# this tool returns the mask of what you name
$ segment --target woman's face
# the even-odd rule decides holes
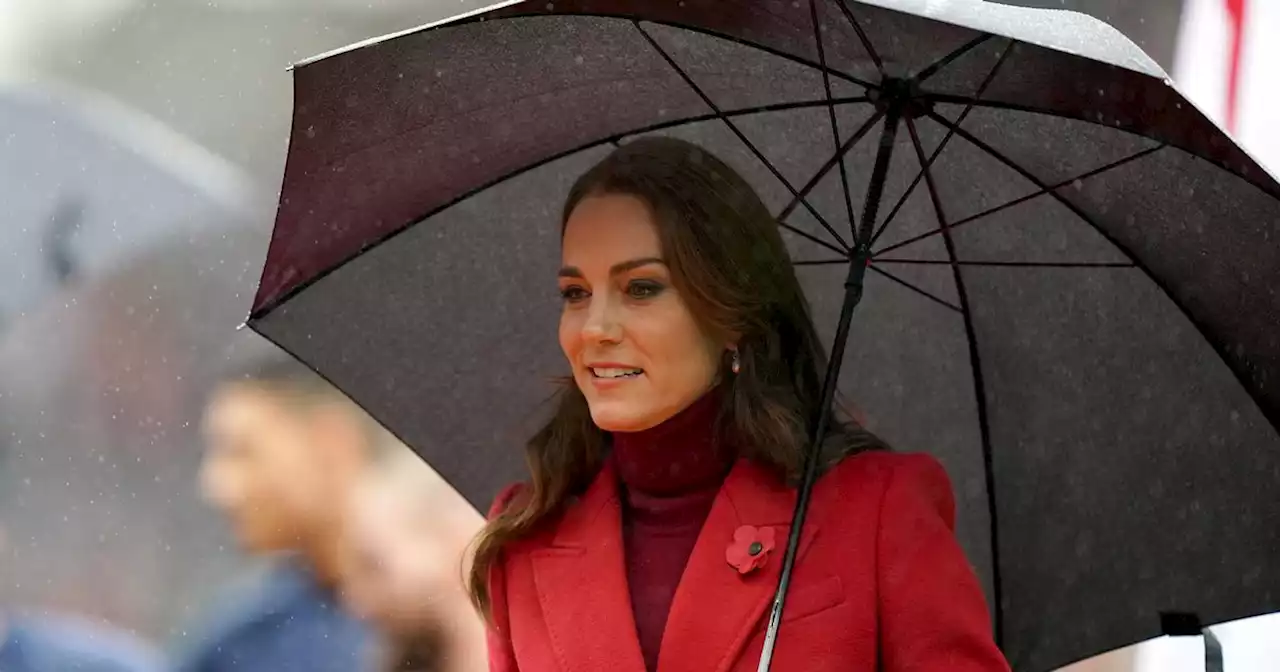
[[[657,229],[646,203],[629,195],[603,195],[585,198],[573,210],[565,226],[559,284],[564,303],[559,332],[560,343],[578,385],[588,402],[594,422],[603,430],[621,432],[640,431],[658,425],[694,402],[716,384],[722,355],[729,345],[705,335],[690,309],[672,284],[671,273],[664,261]]]

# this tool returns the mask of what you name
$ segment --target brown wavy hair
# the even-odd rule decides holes
[[[721,377],[721,425],[740,455],[771,469],[792,485],[800,479],[806,447],[820,411],[822,377],[828,362],[776,220],[749,183],[721,160],[696,145],[675,138],[637,138],[621,146],[580,177],[570,191],[563,208],[561,227],[581,200],[598,195],[631,195],[650,206],[673,284],[708,334],[727,340],[734,335],[740,354],[740,372]],[[561,514],[568,500],[586,489],[600,469],[608,447],[608,435],[593,424],[585,397],[570,378],[553,399],[554,415],[526,444],[526,459],[532,477],[505,508],[490,520],[473,544],[474,560],[468,583],[472,601],[481,614],[490,617],[489,577],[507,544],[527,536]],[[829,431],[822,447],[826,466],[852,453],[884,446],[849,418],[840,418]]]

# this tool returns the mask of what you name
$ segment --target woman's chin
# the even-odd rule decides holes
[[[637,432],[652,428],[661,422],[654,420],[654,414],[635,408],[634,405],[617,402],[600,402],[589,405],[593,421],[597,427],[606,432]]]

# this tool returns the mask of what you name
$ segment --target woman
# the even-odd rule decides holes
[[[743,178],[701,148],[673,139],[644,139],[625,144],[577,180],[563,211],[560,344],[573,373],[552,419],[526,446],[533,479],[500,495],[476,544],[471,581],[472,599],[491,624],[489,651],[491,671],[606,670],[610,672],[756,670],[811,425],[818,414],[825,357],[774,218]],[[823,474],[813,494],[773,661],[775,670],[985,671],[1009,669],[992,640],[983,594],[953,535],[954,506],[948,480],[938,463],[929,457],[891,454],[852,422],[836,427],[823,446]]]

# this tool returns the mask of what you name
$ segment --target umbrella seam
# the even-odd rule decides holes
[[[1273,428],[1280,430],[1280,410],[1273,409],[1263,403],[1258,391],[1242,369],[1233,363],[1220,340],[1211,336],[1206,327],[1168,287],[1135,254],[1089,216],[1081,207],[1055,191],[1049,191],[1052,197],[1070,210],[1113,245],[1135,264],[1174,305],[1213,349]],[[1022,175],[1042,190],[1046,186],[1037,176],[969,132],[957,126],[957,133],[976,147]],[[930,116],[938,123],[947,127],[951,122],[931,111]]]
[[[993,451],[991,443],[989,418],[987,406],[985,381],[967,289],[961,268],[952,262],[951,267],[961,310],[968,346],[972,381],[975,392],[975,400],[982,450],[989,518],[989,545],[992,556],[991,564],[993,597],[993,631],[996,644],[1002,648],[1004,643],[1003,590],[1001,575],[999,539],[999,527],[994,472]],[[955,263],[957,257],[954,240],[947,226],[944,208],[931,171],[925,169],[925,181],[939,226],[944,230],[943,236],[949,259]],[[918,161],[924,166],[925,154],[914,119],[907,118],[907,126]]]
[[[843,0],[835,0],[835,2],[845,17],[849,22],[875,65],[882,79],[888,78],[882,59],[871,43],[863,28],[853,15],[851,10]],[[818,0],[811,0],[812,3]]]
[[[1247,176],[1231,165],[1227,161],[1206,157],[1188,148],[1159,137],[1141,132],[1146,127],[1134,121],[1123,125],[1102,123],[1074,114],[1030,107],[1007,102],[990,100],[973,102],[967,97],[952,94],[924,93],[924,100],[947,104],[967,104],[971,102],[977,107],[999,110],[1004,110],[1066,119],[1090,124],[1124,132],[1139,138],[1177,148],[1193,156],[1208,162],[1245,181],[1264,193],[1280,198],[1280,183],[1271,180],[1267,170],[1256,166],[1249,168]],[[1247,154],[1242,154],[1243,158],[1253,161]],[[954,122],[947,121],[944,126]]]
[[[926,170],[932,168],[933,164],[945,149],[954,136],[954,132],[949,130],[926,163],[922,165],[920,170],[868,243],[868,247],[873,246],[880,238],[912,194],[924,176]],[[1015,44],[1014,40],[1010,40],[997,60],[981,83],[971,100],[958,117],[960,124],[965,120],[972,111],[975,102],[981,99],[989,86],[993,81],[1011,53]]]
[[[996,36],[990,33],[983,33],[977,37],[909,77],[918,83],[923,83],[977,47]],[[1014,40],[1006,37],[1012,46]]]
[[[822,69],[821,65],[801,56],[773,47],[736,36],[702,27],[668,21],[657,20],[629,13],[576,12],[572,13],[522,13],[487,19],[491,22],[527,18],[553,17],[570,18],[596,18],[615,19],[637,23],[641,22],[673,28],[721,39],[766,53],[812,69]],[[830,74],[867,89],[878,89],[879,85],[834,68],[829,68]],[[475,17],[463,22],[440,26],[430,30],[438,30],[481,22],[487,20],[481,17]]]
[[[918,294],[943,306],[959,313],[964,312],[961,308],[927,291],[920,288],[873,264],[867,268],[870,270],[881,275],[890,280]]]
[[[348,263],[404,232],[415,227],[442,212],[500,184],[528,172],[581,152],[587,151],[626,137],[654,132],[678,126],[718,120],[717,114],[704,114],[655,124],[614,134],[576,146],[534,162],[486,182],[446,202],[431,208],[424,214],[379,236],[345,258],[277,296],[251,312],[246,324],[260,319]],[[829,104],[823,99],[748,108],[722,113],[726,116],[736,117],[773,112],[823,107]],[[845,251],[802,231],[793,231],[842,255]],[[866,102],[864,97],[847,98],[848,103]]]
[[[658,43],[656,39],[641,26],[639,21],[634,21],[633,25],[670,66],[703,101],[715,112],[717,116],[747,148],[774,176],[793,196],[798,196],[798,191],[746,136],[739,128],[723,115],[720,107],[712,100],[683,68]],[[808,200],[802,199],[803,205],[836,240],[846,253],[850,247],[834,228],[817,210]]]
[[[1047,195],[1051,192],[1084,180],[1091,179],[1108,171],[1143,157],[1167,146],[1159,144],[1062,181],[975,214],[967,216],[949,224],[947,228],[954,230],[962,226],[972,223],[1016,206]],[[939,228],[926,232],[905,240],[894,243],[873,253],[873,257],[907,247],[913,244],[942,234],[943,229]]]
[[[787,218],[800,204],[801,200],[811,192],[831,170],[836,165],[836,161],[842,158],[857,145],[884,116],[884,111],[875,110],[858,130],[840,147],[838,152],[829,159],[819,168],[817,172],[799,191],[799,198],[793,198],[780,212],[776,217],[780,220]]]
[[[848,179],[848,172],[845,159],[845,153],[841,152],[842,146],[834,102],[827,106],[833,141],[836,153],[845,205],[854,243],[857,244],[857,220],[854,213]],[[819,61],[823,67],[823,82],[826,97],[828,101],[832,100],[832,90],[830,78],[826,71],[827,64],[821,29],[818,18],[817,0],[810,0],[810,6],[815,42],[819,57]]]

